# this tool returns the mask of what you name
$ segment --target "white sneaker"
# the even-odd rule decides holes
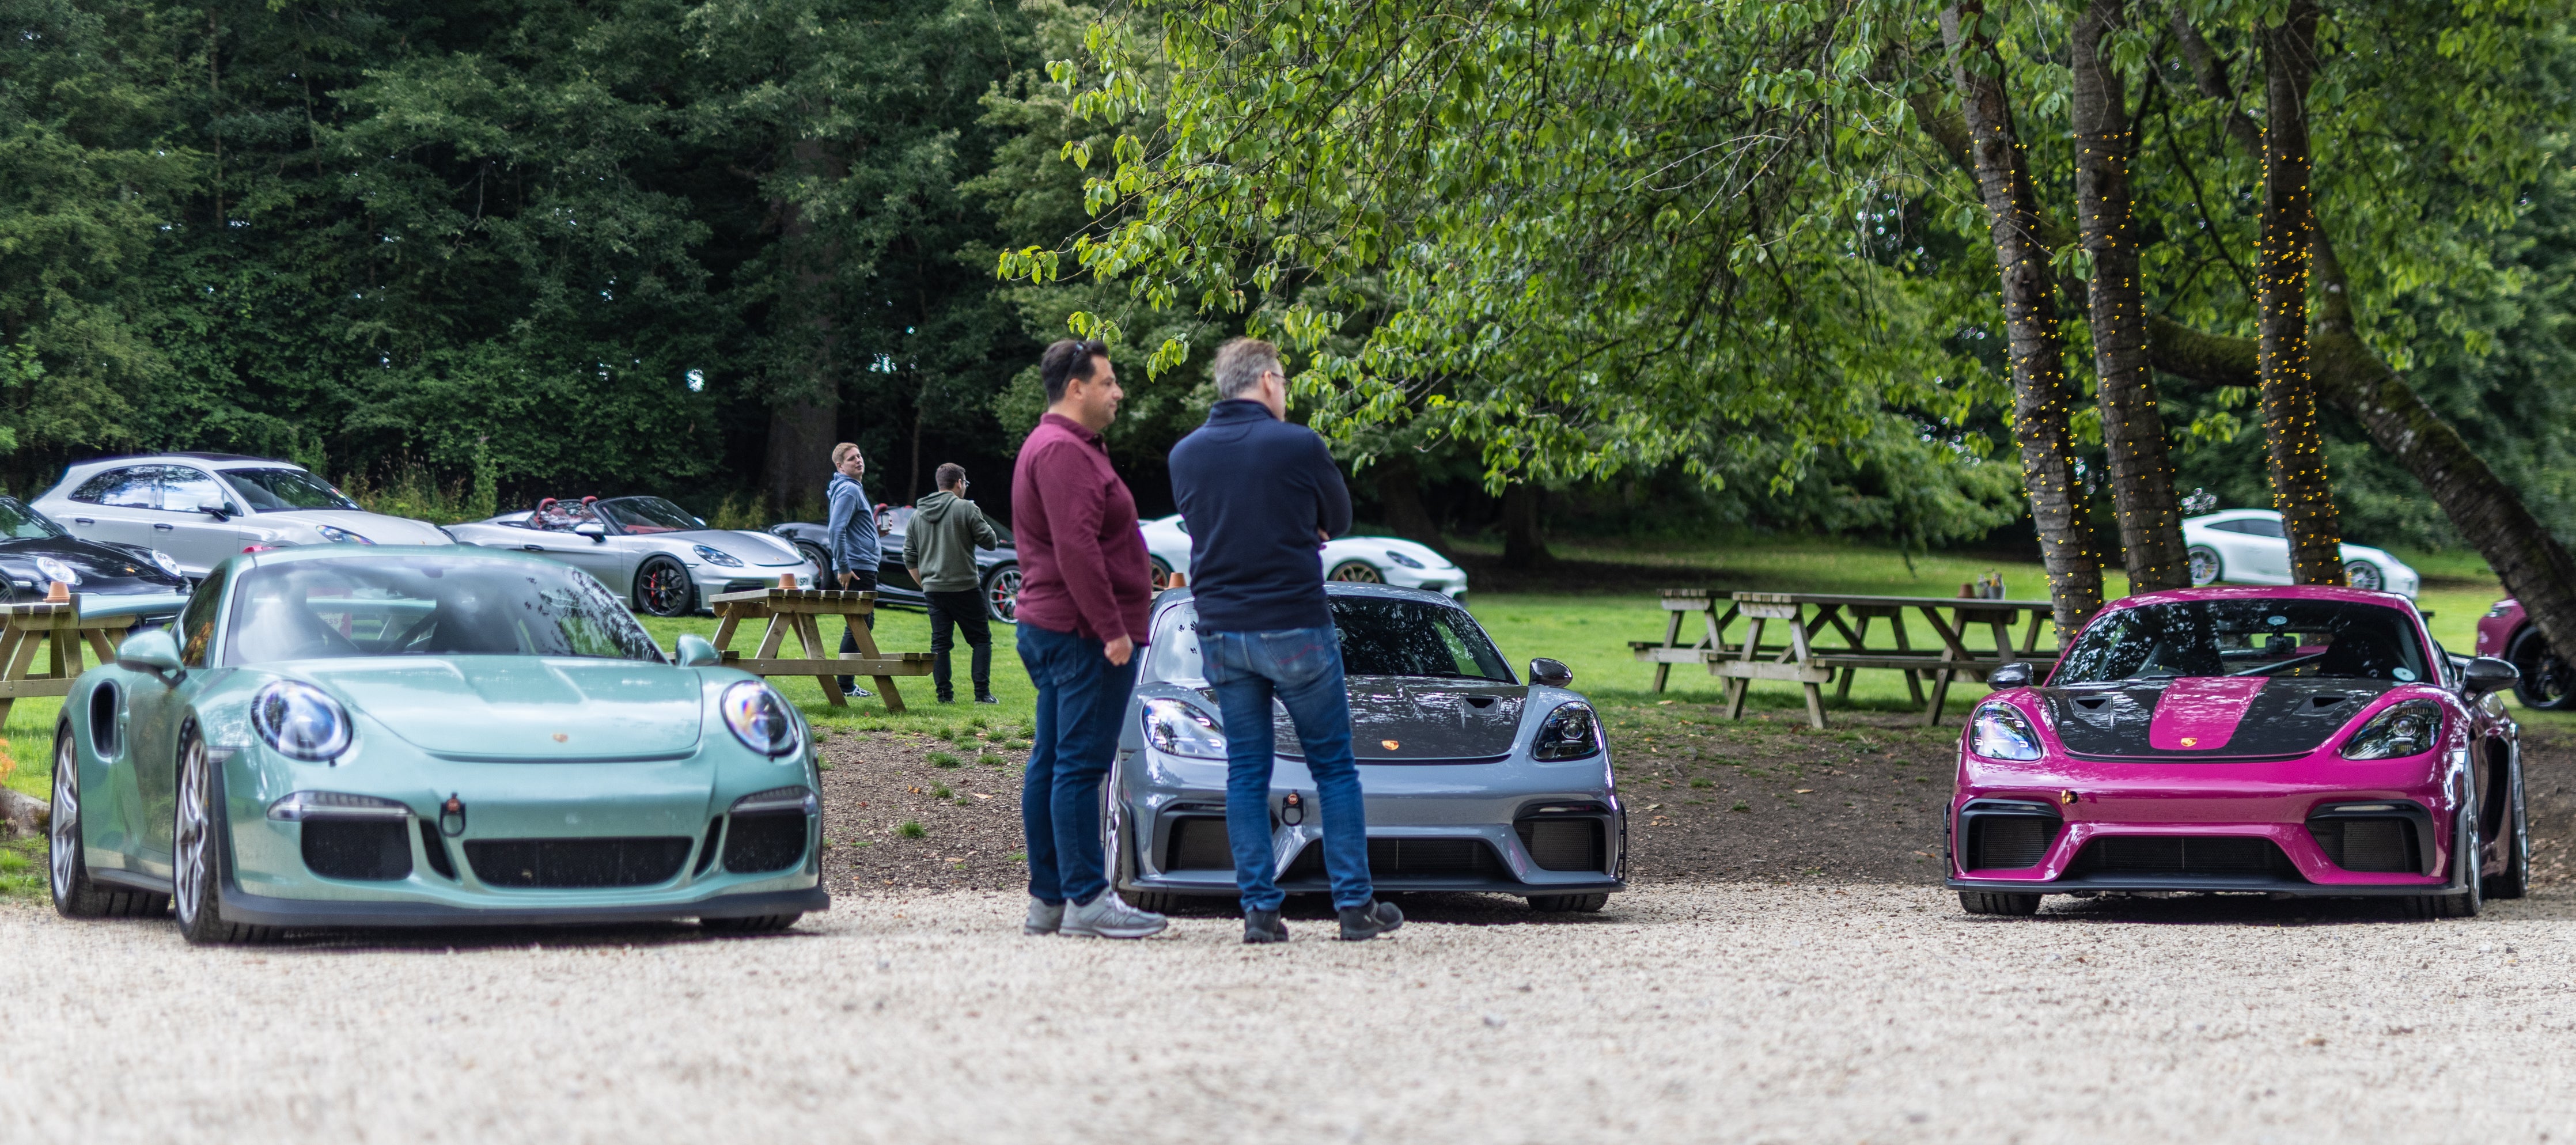
[[[1057,934],[1064,918],[1066,907],[1065,903],[1050,904],[1032,895],[1023,928],[1024,935],[1041,936]]]
[[[1123,902],[1114,890],[1105,890],[1089,904],[1068,903],[1060,925],[1060,935],[1071,937],[1091,937],[1121,939],[1137,939],[1157,934],[1168,927],[1168,919],[1162,915],[1137,909]]]

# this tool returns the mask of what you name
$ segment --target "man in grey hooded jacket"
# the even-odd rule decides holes
[[[961,632],[971,649],[971,677],[977,704],[997,704],[990,687],[991,640],[975,550],[999,547],[999,538],[976,504],[962,497],[969,483],[962,466],[946,462],[934,472],[938,490],[919,499],[906,530],[903,559],[906,568],[925,595],[932,632],[933,677],[940,703],[954,703],[951,662],[952,626]]]

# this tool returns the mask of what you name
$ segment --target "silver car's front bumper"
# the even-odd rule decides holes
[[[1494,764],[1360,764],[1373,884],[1380,891],[1474,891],[1529,895],[1624,891],[1625,817],[1615,793],[1596,784],[1604,769],[1597,758],[1577,765],[1540,765],[1517,758]],[[1116,856],[1123,889],[1232,896],[1237,888],[1225,845],[1225,764],[1145,752],[1122,753],[1113,835],[1129,852]],[[1301,761],[1277,757],[1269,796],[1273,871],[1281,889],[1292,893],[1329,890],[1322,859],[1322,825],[1317,790]]]
[[[772,588],[778,585],[782,574],[793,573],[801,587],[833,587],[823,584],[822,572],[810,561],[791,566],[746,565],[735,567],[718,566],[710,562],[689,562],[688,570],[698,590],[700,607],[708,607],[707,602],[720,593]]]

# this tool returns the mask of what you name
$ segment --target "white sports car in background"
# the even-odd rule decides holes
[[[2239,508],[2184,519],[2183,531],[2192,586],[2204,586],[2221,582],[2263,585],[2292,585],[2288,545],[2280,512]],[[2396,593],[2412,599],[2420,589],[2420,574],[2381,549],[2344,543],[2341,549],[2348,584],[2355,588]]]
[[[536,509],[448,527],[460,543],[539,553],[588,572],[612,590],[625,594],[633,607],[656,616],[675,617],[699,611],[712,594],[776,586],[782,573],[794,573],[802,585],[819,586],[822,571],[789,541],[760,532],[716,529],[662,497],[637,496],[569,501],[547,498]]]
[[[1415,541],[1383,536],[1347,536],[1323,543],[1320,556],[1326,580],[1378,584],[1437,592],[1463,603],[1467,589],[1467,573],[1436,551]],[[1154,588],[1158,591],[1169,586],[1172,572],[1189,570],[1192,542],[1182,516],[1174,515],[1139,523],[1151,559]]]
[[[97,459],[69,465],[59,482],[32,504],[81,539],[167,553],[187,579],[196,580],[227,558],[253,548],[278,548],[338,543],[369,545],[446,545],[452,538],[428,522],[368,512],[319,476],[293,463],[238,455],[207,453],[173,453]]]

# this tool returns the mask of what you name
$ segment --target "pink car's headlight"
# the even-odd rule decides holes
[[[2339,752],[2344,758],[2359,760],[2392,759],[2423,754],[2434,750],[2443,722],[2441,707],[2432,700],[2418,699],[2396,704],[2382,710],[2348,739]]]
[[[2027,720],[2018,709],[2006,704],[1990,704],[1979,708],[1972,720],[1970,746],[1972,754],[1990,759],[2023,761],[2040,759],[2041,747]]]

